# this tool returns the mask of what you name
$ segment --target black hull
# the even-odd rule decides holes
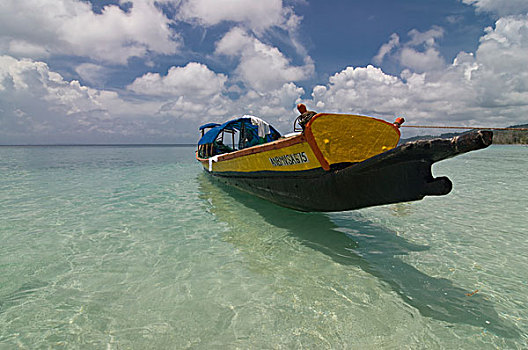
[[[484,148],[492,144],[492,131],[476,131],[449,139],[422,140],[408,143],[359,163],[341,164],[327,172],[322,169],[299,172],[282,172],[278,173],[268,172],[246,174],[242,173],[210,173],[215,179],[283,206],[302,211],[321,211],[326,212],[352,210],[372,206],[419,200],[428,195],[446,195],[452,190],[452,182],[446,177],[433,178],[431,170],[432,163],[471,151]]]

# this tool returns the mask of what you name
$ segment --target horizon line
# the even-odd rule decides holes
[[[92,144],[91,143],[81,144],[70,144],[64,143],[66,144],[0,144],[0,147],[74,147],[95,147],[122,146],[120,147],[133,146],[162,147],[183,147],[196,146],[196,144],[184,143],[126,143],[104,144],[100,144],[96,143]]]

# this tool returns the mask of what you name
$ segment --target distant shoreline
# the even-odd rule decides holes
[[[498,145],[528,145],[528,132],[521,130],[495,130],[493,137],[493,144]],[[437,136],[431,135],[422,135],[404,139],[401,139],[399,145],[407,142],[426,139],[443,138],[450,138],[461,135],[470,131],[459,133],[445,133]],[[528,128],[528,124],[521,125],[517,125],[511,126],[508,128]],[[484,127],[482,130],[486,130]]]

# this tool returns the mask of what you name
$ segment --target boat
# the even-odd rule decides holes
[[[400,127],[404,120],[400,117],[393,123],[373,117],[349,114],[319,113],[308,111],[301,103],[298,108],[301,113],[294,124],[294,133],[282,136],[273,126],[258,117],[246,115],[228,121],[222,124],[208,123],[200,127],[201,135],[196,153],[197,159],[212,179],[291,209],[310,212],[328,212],[353,210],[373,206],[420,200],[427,196],[447,195],[452,189],[452,182],[445,176],[435,178],[432,174],[433,163],[464,153],[488,147],[492,142],[493,132],[486,130],[477,130],[453,137],[414,141],[400,144]]]

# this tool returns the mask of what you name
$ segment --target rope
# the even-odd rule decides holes
[[[490,130],[503,130],[522,131],[528,131],[528,128],[508,128],[486,127],[469,127],[447,126],[433,126],[411,125],[400,125],[400,127],[417,128],[439,129],[458,129],[473,130],[477,129]]]

